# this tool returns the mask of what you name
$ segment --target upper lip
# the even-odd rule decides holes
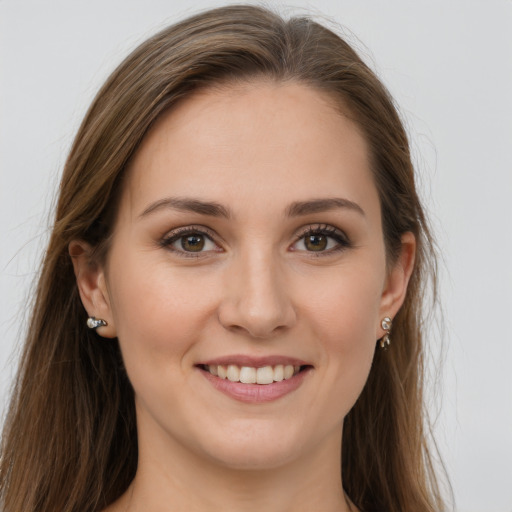
[[[305,366],[311,364],[303,360],[293,357],[278,355],[260,357],[240,354],[219,357],[202,361],[197,364],[199,366],[203,365],[207,366],[224,365],[222,366],[232,365],[260,368],[260,367],[282,365]]]

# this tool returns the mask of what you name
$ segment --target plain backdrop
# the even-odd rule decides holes
[[[436,438],[452,482],[458,512],[512,512],[512,18],[512,0],[391,1],[321,0],[314,2],[294,1],[297,11],[325,15],[343,26],[343,32],[380,76],[395,97],[410,133],[422,194],[432,219],[442,256],[440,273],[444,318],[444,366],[439,366],[440,336],[435,321],[427,335],[433,355],[429,373],[442,376],[437,394],[429,393]],[[84,112],[109,72],[141,41],[162,27],[200,9],[221,5],[213,1],[139,0],[0,0],[0,370],[0,409],[5,407],[15,368],[19,334],[25,326],[29,295],[48,234],[50,213],[63,163]],[[284,10],[283,3],[267,2]]]

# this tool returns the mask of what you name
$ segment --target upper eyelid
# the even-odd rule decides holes
[[[305,226],[298,231],[295,236],[297,241],[303,237],[310,233],[324,233],[328,236],[338,235],[342,238],[344,238],[348,243],[349,239],[346,233],[342,230],[336,227],[329,224],[316,224],[312,225]]]
[[[205,226],[197,225],[186,226],[178,227],[166,232],[162,238],[164,240],[168,240],[174,238],[178,238],[185,235],[189,233],[199,233],[207,236],[213,240],[214,238],[218,238],[218,235],[214,231],[209,228]]]
[[[175,228],[169,231],[167,231],[163,238],[170,238],[192,232],[198,232],[212,237],[219,237],[219,235],[212,229],[202,225],[189,225]],[[294,237],[300,237],[310,232],[320,232],[327,231],[330,233],[336,233],[347,236],[344,231],[336,227],[329,224],[321,224],[318,223],[314,224],[309,224],[300,228],[294,232]]]

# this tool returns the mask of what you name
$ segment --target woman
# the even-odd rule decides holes
[[[142,44],[120,65],[97,95],[78,133],[64,170],[54,228],[41,273],[32,321],[3,438],[0,480],[0,502],[6,511],[63,511],[210,510],[435,511],[444,510],[426,442],[422,387],[422,296],[432,265],[432,242],[416,190],[406,135],[386,89],[345,42],[325,28],[303,17],[286,21],[259,6],[234,6],[205,12],[169,28]]]

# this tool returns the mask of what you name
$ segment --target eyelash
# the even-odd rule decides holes
[[[332,226],[325,224],[317,224],[319,225],[309,226],[298,234],[293,245],[294,245],[302,239],[309,236],[321,235],[333,239],[338,245],[328,250],[315,252],[316,251],[305,251],[311,253],[311,256],[318,257],[327,256],[344,250],[351,247],[352,245],[346,234],[340,230]]]
[[[182,257],[189,258],[195,258],[204,257],[205,252],[202,251],[198,252],[186,251],[178,250],[172,247],[172,244],[184,237],[191,235],[202,235],[214,243],[216,236],[214,232],[203,226],[186,226],[188,227],[178,228],[169,233],[161,240],[160,245],[165,248]]]
[[[319,225],[309,226],[298,233],[292,245],[293,246],[305,237],[318,235],[325,236],[334,240],[337,244],[337,246],[324,251],[303,251],[310,253],[311,256],[316,257],[327,256],[334,253],[340,252],[352,246],[352,244],[345,233],[334,227],[326,224],[317,224]],[[186,226],[188,227],[178,228],[169,233],[160,241],[160,245],[165,248],[182,257],[189,258],[197,258],[204,257],[208,251],[200,251],[196,252],[180,250],[171,247],[175,242],[188,235],[202,235],[215,244],[216,233],[203,226]]]

